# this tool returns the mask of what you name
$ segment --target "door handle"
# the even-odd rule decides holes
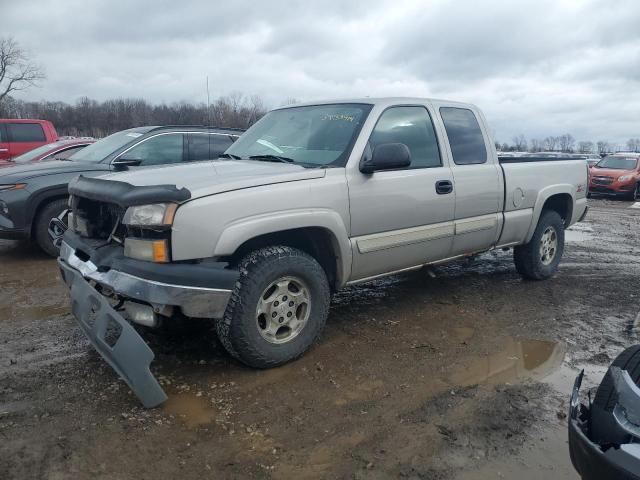
[[[440,180],[442,181],[437,181],[435,185],[436,193],[440,195],[447,194],[451,193],[453,190],[453,185],[451,181],[447,180]]]
[[[8,150],[8,148],[0,148],[0,152],[7,152]]]

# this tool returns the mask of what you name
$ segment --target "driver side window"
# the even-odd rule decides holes
[[[178,163],[183,161],[184,142],[183,133],[169,133],[158,135],[140,143],[126,153],[126,157],[132,157],[141,159],[141,166],[159,165],[173,163]]]
[[[370,137],[369,144],[372,151],[378,144],[391,143],[401,143],[406,145],[411,153],[411,169],[421,168],[438,167],[442,165],[435,131],[429,113],[424,107],[416,106],[399,106],[390,108],[382,113]]]

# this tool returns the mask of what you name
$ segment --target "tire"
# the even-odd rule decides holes
[[[535,280],[541,280],[549,278],[555,274],[562,257],[564,249],[564,222],[558,213],[553,210],[543,210],[535,231],[531,239],[527,244],[514,247],[514,262],[517,270],[524,278]],[[547,238],[546,234],[551,231],[555,233],[556,240],[552,258],[543,257],[541,250],[543,240]]]
[[[636,187],[630,195],[630,200],[635,201],[635,202],[640,201],[640,184],[639,182],[636,186]]]
[[[617,394],[614,387],[613,377],[610,371],[610,367],[597,389],[592,405],[591,414],[591,428],[592,440],[599,444],[628,443],[631,437],[619,427],[613,416],[613,410],[617,402]],[[640,386],[640,345],[636,345],[628,348],[618,355],[611,365],[627,371],[636,385]]]
[[[42,207],[36,216],[33,227],[33,238],[39,247],[46,253],[51,256],[56,257],[59,255],[59,249],[54,246],[48,232],[49,223],[51,219],[60,215],[64,210],[68,208],[67,204],[68,200],[65,198],[52,201]]]
[[[306,352],[317,339],[324,328],[329,309],[330,290],[325,271],[314,258],[302,251],[286,246],[270,246],[250,253],[239,262],[240,276],[231,297],[223,318],[216,322],[216,331],[220,341],[231,356],[249,366],[262,369],[274,367],[296,359]],[[294,296],[308,299],[307,303],[292,307]],[[266,314],[259,314],[259,303]],[[293,292],[291,298],[287,297],[287,292]],[[284,320],[284,324],[280,325],[276,322]]]

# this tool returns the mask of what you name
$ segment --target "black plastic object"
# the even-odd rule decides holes
[[[130,324],[119,314],[113,309],[106,299],[85,281],[79,274],[59,260],[62,276],[71,289],[72,312],[78,323],[91,343],[104,359],[123,379],[147,409],[155,407],[167,400],[167,396],[151,372],[150,365],[154,358],[153,352]],[[116,330],[115,338],[110,338],[110,330]]]
[[[70,194],[96,201],[114,204],[124,208],[130,206],[166,202],[182,202],[191,198],[191,192],[184,187],[179,189],[174,185],[135,186],[125,182],[95,178],[88,178],[81,175],[69,183],[68,189]]]

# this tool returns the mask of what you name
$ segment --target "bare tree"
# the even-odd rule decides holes
[[[597,150],[599,154],[601,154],[608,153],[611,149],[610,145],[607,141],[601,140],[597,142]]]
[[[526,137],[522,134],[515,136],[512,140],[516,150],[519,151],[525,151],[527,148],[527,142]]]
[[[549,136],[545,138],[544,142],[545,150],[551,151],[555,150],[558,143],[558,137]]]
[[[36,86],[38,81],[45,78],[44,73],[40,66],[30,61],[29,57],[26,51],[21,48],[13,38],[10,37],[6,38],[0,38],[0,105],[11,92],[24,90],[32,86]]]
[[[561,151],[566,152],[572,152],[575,141],[574,137],[570,134],[565,134],[558,137],[558,145]]]
[[[537,139],[531,139],[530,144],[530,152],[538,152],[542,150],[544,145],[544,141]]]
[[[627,148],[630,151],[636,152],[640,151],[640,138],[631,138],[626,142]]]
[[[594,145],[592,141],[580,141],[579,143],[578,141],[578,146],[579,152],[584,154],[593,153],[593,151]]]

